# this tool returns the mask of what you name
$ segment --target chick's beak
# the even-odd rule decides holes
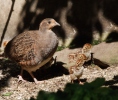
[[[56,26],[60,26],[60,24],[56,22],[55,23]]]

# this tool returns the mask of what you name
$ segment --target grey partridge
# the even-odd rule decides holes
[[[69,71],[72,84],[74,79],[75,81],[76,77],[81,85],[80,77],[82,76],[84,68],[84,66],[83,66],[86,59],[86,56],[83,54],[79,54],[75,64],[76,65],[70,66]]]
[[[53,55],[55,52],[57,48],[58,44],[58,39],[56,35],[51,29],[56,26],[60,26],[60,24],[55,21],[55,20],[51,18],[47,18],[43,20],[42,21],[39,26],[39,30],[31,31],[27,31],[20,34],[13,38],[6,46],[5,51],[4,51],[6,56],[10,59],[14,61],[20,65],[21,67],[21,74],[19,76],[19,80],[23,80],[22,76],[23,72],[23,70],[25,70],[30,74],[33,79],[35,83],[39,83],[40,81],[37,80],[34,76],[32,72],[36,71],[38,69],[44,65],[52,59]]]

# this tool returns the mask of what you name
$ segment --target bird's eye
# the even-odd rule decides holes
[[[52,21],[48,21],[48,24],[52,23],[50,22]]]

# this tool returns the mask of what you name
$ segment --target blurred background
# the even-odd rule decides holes
[[[104,41],[108,43],[116,41],[118,41],[118,0],[0,0],[0,45],[2,49],[2,42],[11,40],[13,37],[19,34],[24,31],[29,30],[38,30],[39,28],[39,23],[45,18],[53,18],[62,25],[60,26],[62,27],[57,27],[52,30],[58,35],[60,42],[59,40],[59,45],[62,46],[68,46],[71,48],[75,48],[80,47],[87,42],[94,44]]]
[[[105,77],[107,82],[110,86],[114,86],[115,90],[118,84],[118,0],[0,0],[0,88],[1,94],[6,93],[10,93],[15,92],[12,99],[8,100],[13,100],[14,96],[18,94],[18,98],[20,93],[19,91],[14,91],[14,84],[18,82],[16,77],[20,72],[20,67],[15,67],[19,65],[17,65],[11,61],[7,59],[2,59],[3,55],[3,52],[4,48],[8,41],[15,37],[17,35],[27,30],[38,30],[39,28],[39,23],[45,18],[54,18],[59,24],[60,22],[61,27],[56,27],[52,30],[58,35],[59,39],[59,43],[58,52],[55,53],[55,56],[57,56],[58,66],[52,66],[52,69],[47,70],[47,73],[43,72],[39,75],[38,73],[36,74],[40,80],[44,79],[48,79],[59,76],[62,76],[65,70],[65,68],[63,68],[63,64],[68,60],[67,58],[69,53],[72,53],[72,51],[80,49],[86,43],[90,43],[95,46],[93,46],[92,53],[94,53],[94,58],[99,61],[95,64],[102,69],[101,69],[91,66],[89,70],[85,70],[89,72],[87,74],[85,71],[85,78],[93,80],[94,79],[98,77]],[[25,88],[27,92],[27,87],[30,87],[31,87],[31,91],[30,88],[28,90],[28,92],[32,93],[33,89],[38,90],[40,86],[41,85],[37,85],[38,87],[33,88],[31,83],[29,86],[26,82],[26,84],[22,84],[20,90],[23,90],[21,94],[29,96],[24,91]],[[109,67],[111,68],[105,69],[109,66],[106,67],[107,64],[115,64],[112,66]],[[25,74],[27,80],[30,80],[31,77],[27,77],[28,73]],[[8,86],[8,89],[5,88],[3,92],[2,90],[3,88]],[[62,51],[63,48],[67,48],[63,50]],[[55,84],[57,83],[53,82],[51,82]],[[7,92],[6,92],[7,89],[9,91]],[[105,70],[101,70],[104,68]]]

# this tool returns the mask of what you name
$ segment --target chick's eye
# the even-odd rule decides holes
[[[50,22],[52,21],[48,21],[48,24],[52,23]]]

